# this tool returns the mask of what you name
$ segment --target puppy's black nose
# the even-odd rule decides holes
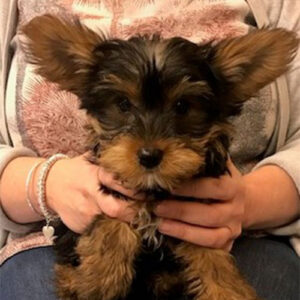
[[[139,159],[139,162],[140,164],[148,169],[151,169],[157,166],[158,166],[162,159],[163,155],[163,151],[159,149],[153,148],[142,148],[140,149],[139,149],[137,154]]]

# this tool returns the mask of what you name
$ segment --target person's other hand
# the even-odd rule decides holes
[[[242,228],[242,223],[245,211],[245,184],[242,176],[229,158],[227,165],[231,175],[227,173],[219,178],[202,178],[189,181],[185,183],[177,189],[173,191],[174,195],[196,198],[192,201],[184,201],[176,200],[176,196],[174,196],[175,200],[166,200],[156,207],[156,215],[162,218],[159,227],[161,233],[187,241],[205,247],[218,248],[230,250],[235,239],[241,234]],[[209,199],[213,200],[211,203],[203,202],[199,199]]]

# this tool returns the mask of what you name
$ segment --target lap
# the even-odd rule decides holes
[[[19,300],[56,300],[54,290],[53,277],[54,255],[52,247],[43,247],[29,250],[20,253],[7,260],[0,268],[0,276],[1,280],[0,285],[0,300],[10,300],[14,299]]]
[[[232,251],[240,270],[255,289],[261,298],[267,300],[298,300],[300,293],[299,287],[300,277],[300,259],[290,246],[281,240],[266,238],[257,239],[253,238],[239,238],[236,242]]]
[[[241,271],[263,299],[268,300],[298,300],[299,294],[299,264],[300,260],[290,247],[284,243],[266,238],[260,239],[242,238],[237,240],[232,252]],[[13,299],[20,300],[57,300],[54,293],[53,274],[54,259],[54,254],[51,247],[47,247],[29,250],[19,253],[4,263],[0,268],[0,300],[9,300]]]

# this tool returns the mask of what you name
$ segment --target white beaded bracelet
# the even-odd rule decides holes
[[[50,222],[54,220],[59,218],[58,216],[50,212],[46,204],[46,196],[45,187],[47,176],[51,168],[54,164],[56,162],[61,159],[63,159],[70,158],[66,155],[62,154],[56,154],[52,156],[47,160],[47,161],[43,163],[39,176],[37,184],[38,198],[39,207],[46,220],[46,226],[43,227],[43,233],[46,238],[51,239],[54,235],[54,227],[50,226]]]
[[[30,194],[30,185],[32,178],[32,176],[36,169],[40,164],[42,162],[37,162],[30,170],[27,177],[25,187],[26,185],[26,200],[28,205],[32,211],[33,212],[38,215],[43,216],[33,205],[31,201]]]

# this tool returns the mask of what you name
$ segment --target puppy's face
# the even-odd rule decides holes
[[[196,45],[185,40],[177,38],[165,41],[155,37],[151,39],[145,38],[133,38],[128,41],[115,40],[103,42],[95,48],[93,53],[96,62],[87,74],[87,79],[79,96],[82,101],[82,105],[89,113],[92,126],[92,143],[95,155],[102,166],[116,174],[127,185],[140,189],[148,189],[159,188],[169,189],[179,181],[204,171],[209,143],[224,135],[228,136],[229,128],[218,104],[217,80],[205,59],[207,49],[201,49]],[[226,160],[226,149],[222,154]]]
[[[226,169],[226,162],[231,126],[228,122],[228,117],[239,113],[245,100],[285,71],[298,45],[298,41],[293,33],[282,30],[259,30],[243,37],[223,41],[216,45],[197,45],[181,38],[175,38],[164,40],[157,37],[134,37],[127,41],[106,39],[85,27],[77,21],[66,21],[50,16],[43,16],[35,19],[22,29],[28,38],[26,46],[29,61],[37,65],[37,72],[48,80],[58,83],[61,88],[75,93],[81,101],[82,108],[86,109],[90,119],[91,138],[90,143],[95,161],[113,173],[129,187],[144,190],[161,188],[170,190],[180,181],[198,174],[213,175],[222,174]]]

